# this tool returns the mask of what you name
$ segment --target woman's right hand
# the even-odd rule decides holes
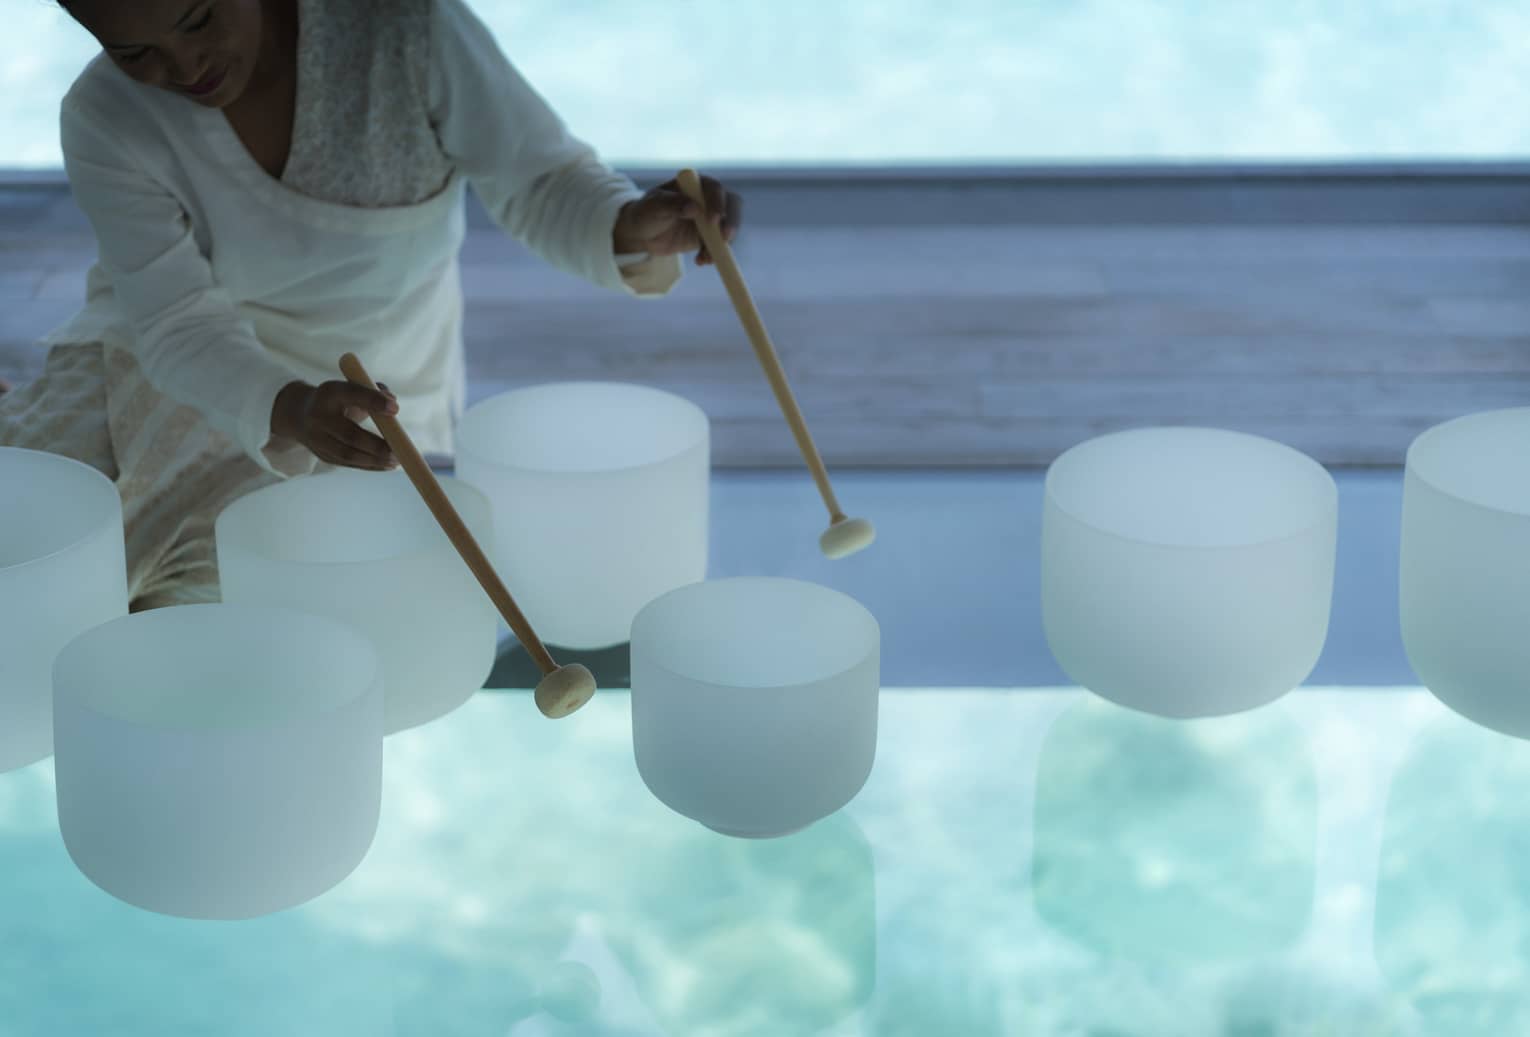
[[[345,380],[326,381],[316,387],[300,381],[289,382],[278,394],[272,408],[271,431],[273,435],[297,441],[313,452],[321,462],[366,470],[386,471],[397,467],[397,461],[384,439],[359,425],[369,414],[397,415],[397,400],[381,386],[382,391],[375,391]]]

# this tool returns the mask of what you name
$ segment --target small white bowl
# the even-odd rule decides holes
[[[230,504],[216,520],[216,539],[223,601],[288,608],[330,616],[371,637],[382,661],[385,698],[385,729],[389,734],[434,720],[455,710],[483,686],[495,662],[498,613],[405,474],[341,470],[269,485]],[[456,479],[440,478],[441,487],[487,553],[493,548],[490,504],[480,492]]]
[[[656,797],[674,810],[726,835],[771,838],[799,830],[841,808],[857,794],[870,772],[875,755],[880,675],[880,630],[871,613],[848,595],[806,582],[771,578],[740,578],[693,584],[666,594],[646,606],[633,622],[631,669],[634,752],[641,776]]]

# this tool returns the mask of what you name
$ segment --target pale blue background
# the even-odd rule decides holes
[[[687,0],[641,3],[606,0],[476,0],[506,50],[579,133],[617,163],[915,163],[1205,159],[1521,158],[1530,153],[1530,77],[1524,76],[1524,45],[1530,37],[1530,4],[1512,0],[864,0],[776,0],[772,3]],[[13,44],[0,57],[0,166],[58,166],[56,102],[93,51],[92,41],[47,0],[7,0],[6,27]]]

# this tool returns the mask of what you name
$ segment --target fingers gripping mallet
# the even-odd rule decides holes
[[[842,558],[868,546],[875,540],[875,529],[867,519],[847,518],[840,509],[824,466],[793,395],[778,357],[727,241],[711,218],[700,180],[694,170],[684,169],[677,176],[678,187],[698,206],[700,213],[696,220],[699,233],[720,274],[736,312],[752,344],[830,515],[830,526],[820,537],[820,547],[828,558]]]
[[[372,415],[376,425],[429,509],[514,633],[544,675],[535,690],[535,702],[543,714],[551,718],[562,718],[581,708],[595,693],[596,683],[590,671],[579,663],[559,667],[536,635],[473,536],[456,511],[427,464],[400,423],[389,415]],[[348,353],[340,360],[340,370],[350,381],[376,391],[377,387],[355,355]]]

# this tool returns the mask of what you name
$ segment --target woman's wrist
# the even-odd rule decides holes
[[[636,203],[636,200],[625,203],[618,213],[612,232],[613,254],[620,255],[642,253],[647,250],[647,243],[633,232],[631,214]]]
[[[278,393],[273,402],[270,425],[271,434],[275,437],[296,440],[301,426],[301,416],[313,387],[305,382],[298,380],[286,384]]]

